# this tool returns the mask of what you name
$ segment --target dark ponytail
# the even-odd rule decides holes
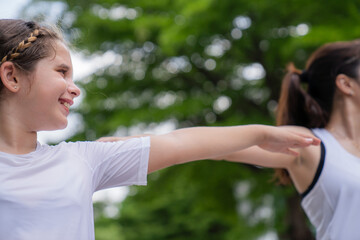
[[[302,126],[308,128],[324,128],[327,124],[331,115],[336,87],[335,80],[338,74],[344,74],[354,79],[358,79],[358,75],[360,60],[360,41],[351,41],[349,42],[337,42],[324,45],[312,54],[307,63],[304,71],[298,70],[292,63],[288,65],[287,72],[282,81],[281,91],[277,110],[276,123],[278,126],[283,125],[293,125]],[[284,169],[275,169],[275,176],[281,184],[287,184],[291,182],[288,172]]]
[[[292,63],[288,65],[288,71],[283,80],[281,88],[281,94],[279,100],[276,120],[277,125],[292,125],[303,126],[309,128],[320,127],[324,127],[328,119],[328,113],[322,109],[316,101],[306,92],[302,86],[305,81],[305,85],[308,80],[308,73],[305,71],[301,71],[295,68],[295,67]]]

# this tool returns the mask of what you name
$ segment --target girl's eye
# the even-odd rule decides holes
[[[64,75],[65,75],[67,71],[65,70],[58,70],[58,72],[59,72]]]

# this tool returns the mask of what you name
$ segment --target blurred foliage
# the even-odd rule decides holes
[[[92,140],[105,135],[126,135],[151,130],[168,122],[179,128],[198,125],[233,125],[253,123],[274,124],[273,114],[286,64],[292,60],[301,69],[312,51],[326,42],[356,39],[360,33],[360,2],[351,0],[336,1],[332,0],[277,0],[273,1],[261,0],[222,0],[64,0],[60,5],[58,1],[51,3],[62,10],[59,16],[59,23],[74,46],[87,57],[106,53],[112,64],[99,69],[92,75],[78,82],[83,89],[84,100],[76,111],[82,115],[84,127],[71,140]],[[270,181],[272,171],[240,164],[203,161],[170,168],[150,175],[148,187],[132,187],[129,196],[121,205],[119,216],[112,219],[102,216],[96,218],[97,239],[153,240],[170,239],[305,239],[297,231],[308,233],[300,223],[306,221],[296,215],[299,204],[290,200],[297,196],[292,188],[280,187]],[[45,2],[34,1],[25,11],[25,15],[35,18],[49,20],[50,1],[46,2],[46,12],[40,11]]]

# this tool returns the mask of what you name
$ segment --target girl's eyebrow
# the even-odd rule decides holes
[[[69,70],[71,68],[67,65],[65,64],[61,64],[57,66],[60,68],[62,68],[66,70]]]

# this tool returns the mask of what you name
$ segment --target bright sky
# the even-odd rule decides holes
[[[17,18],[20,11],[22,7],[25,7],[29,1],[30,0],[0,0],[0,18]]]

